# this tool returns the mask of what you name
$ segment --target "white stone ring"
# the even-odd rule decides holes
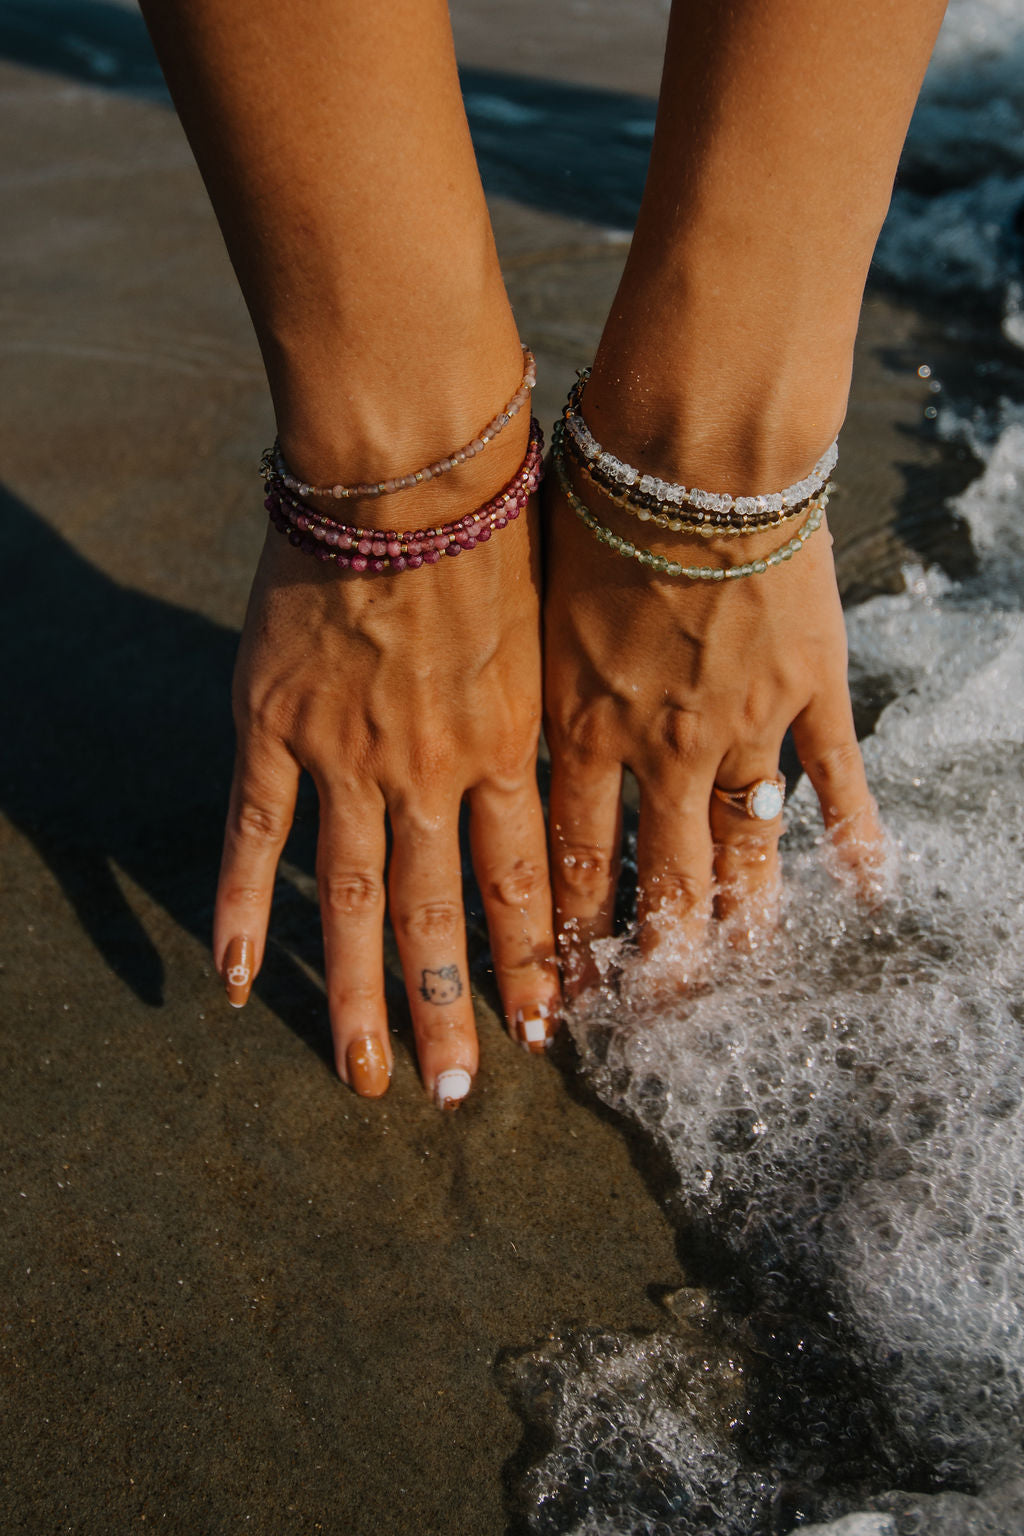
[[[755,781],[745,788],[733,791],[722,789],[717,784],[713,786],[714,795],[720,800],[744,812],[749,818],[765,821],[771,821],[781,814],[785,799],[785,779],[764,778]]]

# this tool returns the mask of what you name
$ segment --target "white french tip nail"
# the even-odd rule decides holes
[[[435,1098],[438,1106],[442,1109],[456,1107],[469,1093],[472,1081],[469,1073],[462,1069],[449,1069],[439,1074],[435,1083]]]

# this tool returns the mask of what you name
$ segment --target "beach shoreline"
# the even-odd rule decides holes
[[[686,1259],[664,1207],[666,1171],[577,1078],[568,1041],[539,1063],[512,1043],[498,1024],[478,917],[470,926],[483,1066],[471,1097],[456,1116],[439,1116],[419,1085],[392,952],[396,1077],[383,1102],[361,1103],[336,1080],[330,1063],[315,910],[313,807],[305,796],[280,879],[267,964],[242,1017],[226,1006],[206,943],[231,754],[228,694],[233,653],[264,520],[256,464],[271,424],[257,351],[204,191],[174,116],[158,98],[4,58],[0,65],[3,135],[18,212],[2,263],[10,304],[1,368],[4,410],[4,716],[14,751],[0,770],[0,887],[3,897],[0,1010],[6,1047],[3,1095],[3,1378],[10,1414],[2,1507],[10,1536],[168,1531],[490,1536],[520,1529],[513,1488],[525,1462],[522,1425],[500,1385],[500,1362],[582,1325],[629,1333],[665,1322],[659,1296],[687,1284]],[[831,517],[842,589],[850,601],[901,589],[905,564],[936,563],[958,576],[972,557],[960,525],[941,509],[978,471],[969,449],[938,437],[925,413],[940,392],[965,390],[978,362],[976,332],[950,337],[923,306],[870,289]],[[537,414],[549,425],[577,366],[589,362],[627,247],[614,228],[492,193],[498,247],[523,336],[538,354]],[[624,64],[609,6],[592,76],[577,64],[574,84],[649,98],[658,76],[649,54],[665,9],[653,4]],[[496,70],[501,56],[483,5],[462,6],[467,68]],[[865,729],[874,709],[869,678],[861,702]]]

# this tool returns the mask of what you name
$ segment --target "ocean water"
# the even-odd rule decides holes
[[[889,217],[875,253],[875,274],[940,299],[988,303],[1002,310],[1005,335],[1023,346],[1021,250],[1024,230],[1024,7],[1016,0],[951,0],[908,136]]]
[[[907,568],[903,593],[877,598],[849,612],[852,686],[879,686],[889,700],[864,747],[869,775],[892,841],[889,876],[874,907],[859,905],[832,858],[809,787],[801,782],[787,809],[785,909],[777,936],[747,956],[712,952],[707,983],[679,1003],[653,1002],[627,938],[603,947],[606,982],[569,1020],[591,1088],[624,1117],[678,1228],[688,1286],[661,1297],[666,1321],[654,1333],[622,1335],[596,1327],[569,1330],[507,1366],[505,1383],[538,1448],[520,1488],[527,1529],[578,1536],[755,1536],[801,1530],[845,1536],[1021,1536],[1024,1519],[1024,402],[1005,399],[993,406],[941,409],[935,429],[972,447],[981,471],[951,508],[968,528],[977,569],[958,583],[934,569]],[[935,299],[989,318],[993,347],[1022,342],[1020,209],[1024,202],[1024,11],[1016,0],[954,0],[924,93],[876,266],[886,280],[927,288]]]

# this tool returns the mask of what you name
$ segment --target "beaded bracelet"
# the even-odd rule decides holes
[[[334,499],[374,498],[395,493],[449,472],[482,451],[486,444],[499,434],[519,412],[536,383],[536,368],[534,354],[523,345],[524,372],[520,385],[515,394],[499,413],[466,445],[446,456],[414,472],[373,483],[360,483],[351,485],[315,486],[300,480],[289,472],[278,438],[261,458],[261,471],[268,480],[273,476],[280,480],[287,489],[303,497],[330,497]]]
[[[562,425],[557,423],[553,432],[552,459],[562,488],[572,509],[597,540],[627,558],[633,559],[657,573],[693,581],[722,581],[739,579],[764,572],[769,568],[790,560],[821,525],[828,500],[828,486],[824,487],[817,498],[810,502],[807,519],[792,539],[760,559],[731,567],[711,566],[687,566],[643,548],[620,536],[600,522],[572,489],[566,468]]]
[[[628,492],[616,494],[609,485],[602,482],[580,452],[573,438],[569,435],[562,438],[562,447],[584,475],[605,497],[624,512],[640,521],[671,532],[699,536],[703,538],[744,536],[780,526],[806,512],[814,498],[810,496],[793,507],[782,512],[772,512],[763,521],[745,520],[741,525],[725,520],[722,514],[715,514],[714,520],[697,521],[653,509],[647,498],[631,498]]]
[[[718,534],[758,532],[776,526],[799,513],[821,492],[838,460],[837,440],[827,449],[809,475],[781,492],[736,497],[671,483],[641,471],[615,457],[596,441],[581,414],[582,395],[591,370],[583,369],[570,393],[562,414],[573,457],[590,479],[622,506],[646,522],[643,512],[651,513],[656,524],[676,531],[701,533],[708,537]],[[691,508],[692,516],[685,524],[674,509]]]
[[[344,524],[298,500],[274,471],[267,476],[268,493],[265,502],[272,524],[298,549],[359,573],[397,571],[436,564],[443,555],[456,556],[488,541],[492,534],[517,519],[540,482],[542,472],[543,436],[539,423],[532,417],[526,457],[515,474],[491,500],[454,522],[411,532],[367,528]]]

